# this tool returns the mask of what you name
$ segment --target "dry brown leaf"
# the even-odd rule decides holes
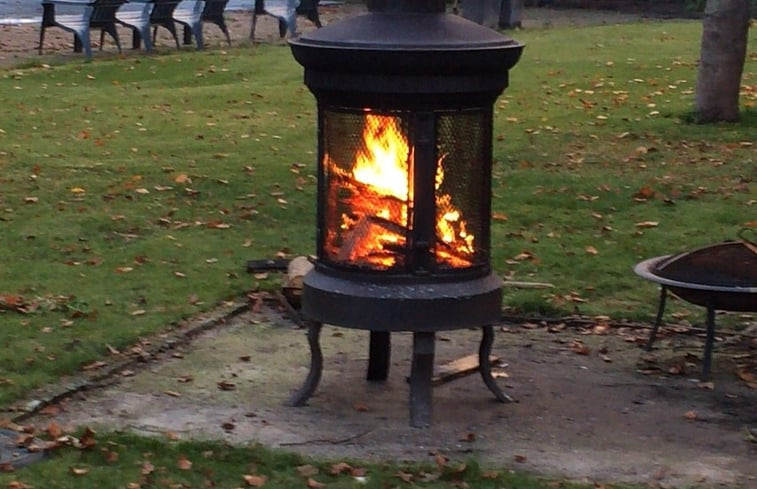
[[[70,466],[70,472],[74,475],[78,476],[82,476],[88,474],[90,470],[89,468],[84,467],[80,467]]]
[[[86,449],[94,447],[98,443],[95,439],[96,432],[90,428],[86,427],[79,441],[82,447],[82,448]]]
[[[171,431],[167,431],[163,433],[166,439],[174,441],[179,439],[180,437],[178,433]]]
[[[348,464],[344,462],[338,462],[340,463],[333,464],[330,468],[329,473],[332,475],[338,475],[347,472],[352,472],[352,467]]]
[[[447,463],[448,459],[447,457],[437,452],[434,456],[434,460],[440,470],[443,470]]]
[[[304,477],[311,477],[318,474],[319,472],[318,468],[310,464],[306,464],[297,467],[296,469],[299,474]]]
[[[406,483],[412,482],[414,476],[410,473],[402,471],[399,471],[395,473],[395,476],[404,482],[408,482]]]
[[[697,419],[697,415],[695,411],[691,410],[684,413],[684,417],[689,420],[695,420]]]
[[[571,343],[571,351],[577,354],[582,355],[590,355],[591,350],[588,346],[579,341],[575,340]]]
[[[642,221],[640,222],[635,223],[635,227],[642,229],[645,228],[652,228],[660,226],[658,221]]]
[[[61,437],[63,433],[61,428],[60,427],[56,422],[53,421],[48,424],[46,431],[50,437],[55,438]]]
[[[257,488],[262,487],[266,484],[268,478],[264,475],[248,475],[243,476],[244,481],[248,486]]]
[[[192,467],[192,462],[184,456],[180,456],[177,462],[177,467],[181,470],[190,470]]]
[[[743,381],[747,383],[750,388],[757,389],[757,375],[750,371],[746,369],[741,369],[737,371],[737,376]]]
[[[32,486],[30,486],[22,482],[15,480],[10,482],[9,482],[7,486],[5,487],[8,489],[32,489]],[[0,472],[5,472],[2,470],[0,470]]]
[[[364,403],[360,402],[357,402],[353,404],[353,408],[355,411],[362,412],[366,412],[370,411],[370,409],[368,405]]]
[[[316,481],[315,479],[309,478],[307,480],[307,487],[310,489],[320,489],[326,486],[324,485],[326,484]]]

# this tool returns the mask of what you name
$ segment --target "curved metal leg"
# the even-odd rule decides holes
[[[483,381],[489,389],[495,396],[497,400],[504,403],[509,402],[514,402],[514,399],[501,391],[491,373],[490,353],[491,353],[494,335],[492,325],[482,327],[483,335],[479,350],[479,368]]]
[[[307,335],[311,353],[311,361],[310,370],[306,379],[303,385],[298,391],[294,393],[286,403],[287,406],[303,406],[315,391],[321,378],[323,363],[323,358],[319,343],[320,332],[323,324],[319,322],[308,321],[308,331]]]
[[[661,286],[660,298],[659,301],[658,310],[654,325],[651,331],[645,349],[651,352],[653,343],[656,339],[657,333],[661,324],[665,308],[666,307],[667,289],[665,286]]]

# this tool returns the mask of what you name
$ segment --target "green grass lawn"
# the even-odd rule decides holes
[[[276,288],[277,279],[251,276],[244,271],[247,259],[314,253],[315,100],[303,85],[302,72],[285,46],[259,46],[219,51],[167,53],[48,66],[41,63],[0,71],[0,344],[0,407],[10,405],[34,389],[100,360],[182,320],[255,288]],[[525,315],[580,313],[643,320],[653,317],[658,290],[630,271],[640,259],[734,238],[742,228],[757,226],[754,145],[757,135],[757,62],[753,29],[742,89],[743,123],[701,126],[687,123],[692,108],[701,25],[696,22],[649,22],[630,25],[516,32],[514,37],[528,44],[520,62],[511,72],[510,87],[495,104],[493,262],[496,273],[513,280],[553,283],[554,290],[505,290],[506,307]],[[668,308],[680,320],[701,321],[702,310],[679,302]],[[68,482],[58,487],[95,487]],[[746,320],[733,316],[736,328]]]
[[[0,341],[6,360],[0,367],[0,407],[32,389],[108,354],[109,347],[121,350],[142,336],[151,334],[250,289],[277,286],[274,278],[260,280],[244,272],[247,259],[314,253],[315,105],[286,46],[262,46],[226,51],[188,52],[27,67],[2,71],[0,98],[4,115],[0,127],[0,312],[3,322]],[[692,105],[700,25],[695,22],[651,22],[632,25],[516,32],[527,45],[521,61],[511,73],[511,86],[495,105],[493,261],[496,272],[511,279],[553,283],[551,291],[506,289],[505,304],[523,314],[578,312],[647,320],[654,312],[657,288],[633,275],[630,268],[641,259],[736,237],[743,227],[756,225],[754,146],[757,129],[754,51],[745,65],[742,124],[699,126],[685,122]]]

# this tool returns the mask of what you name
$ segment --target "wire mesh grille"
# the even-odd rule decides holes
[[[437,271],[465,268],[486,264],[488,257],[488,201],[489,149],[487,137],[487,113],[477,110],[439,112],[434,115],[434,134],[419,134],[411,111],[381,113],[359,110],[350,111],[324,109],[321,116],[323,190],[320,257],[333,264],[372,270],[406,272],[421,263]],[[434,188],[433,209],[414,205],[413,189],[420,188],[413,182],[415,166],[414,139],[433,137],[436,151],[435,160],[430,162],[435,168]],[[419,212],[433,213],[435,225],[433,241],[424,248],[430,256],[419,261],[413,243],[419,241],[412,223],[422,221]]]

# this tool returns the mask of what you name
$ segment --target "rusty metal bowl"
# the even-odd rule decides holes
[[[733,311],[757,312],[757,249],[752,243],[743,241],[729,241],[682,253],[651,258],[638,263],[633,271],[643,278],[662,285],[682,299],[694,304],[715,309]]]

